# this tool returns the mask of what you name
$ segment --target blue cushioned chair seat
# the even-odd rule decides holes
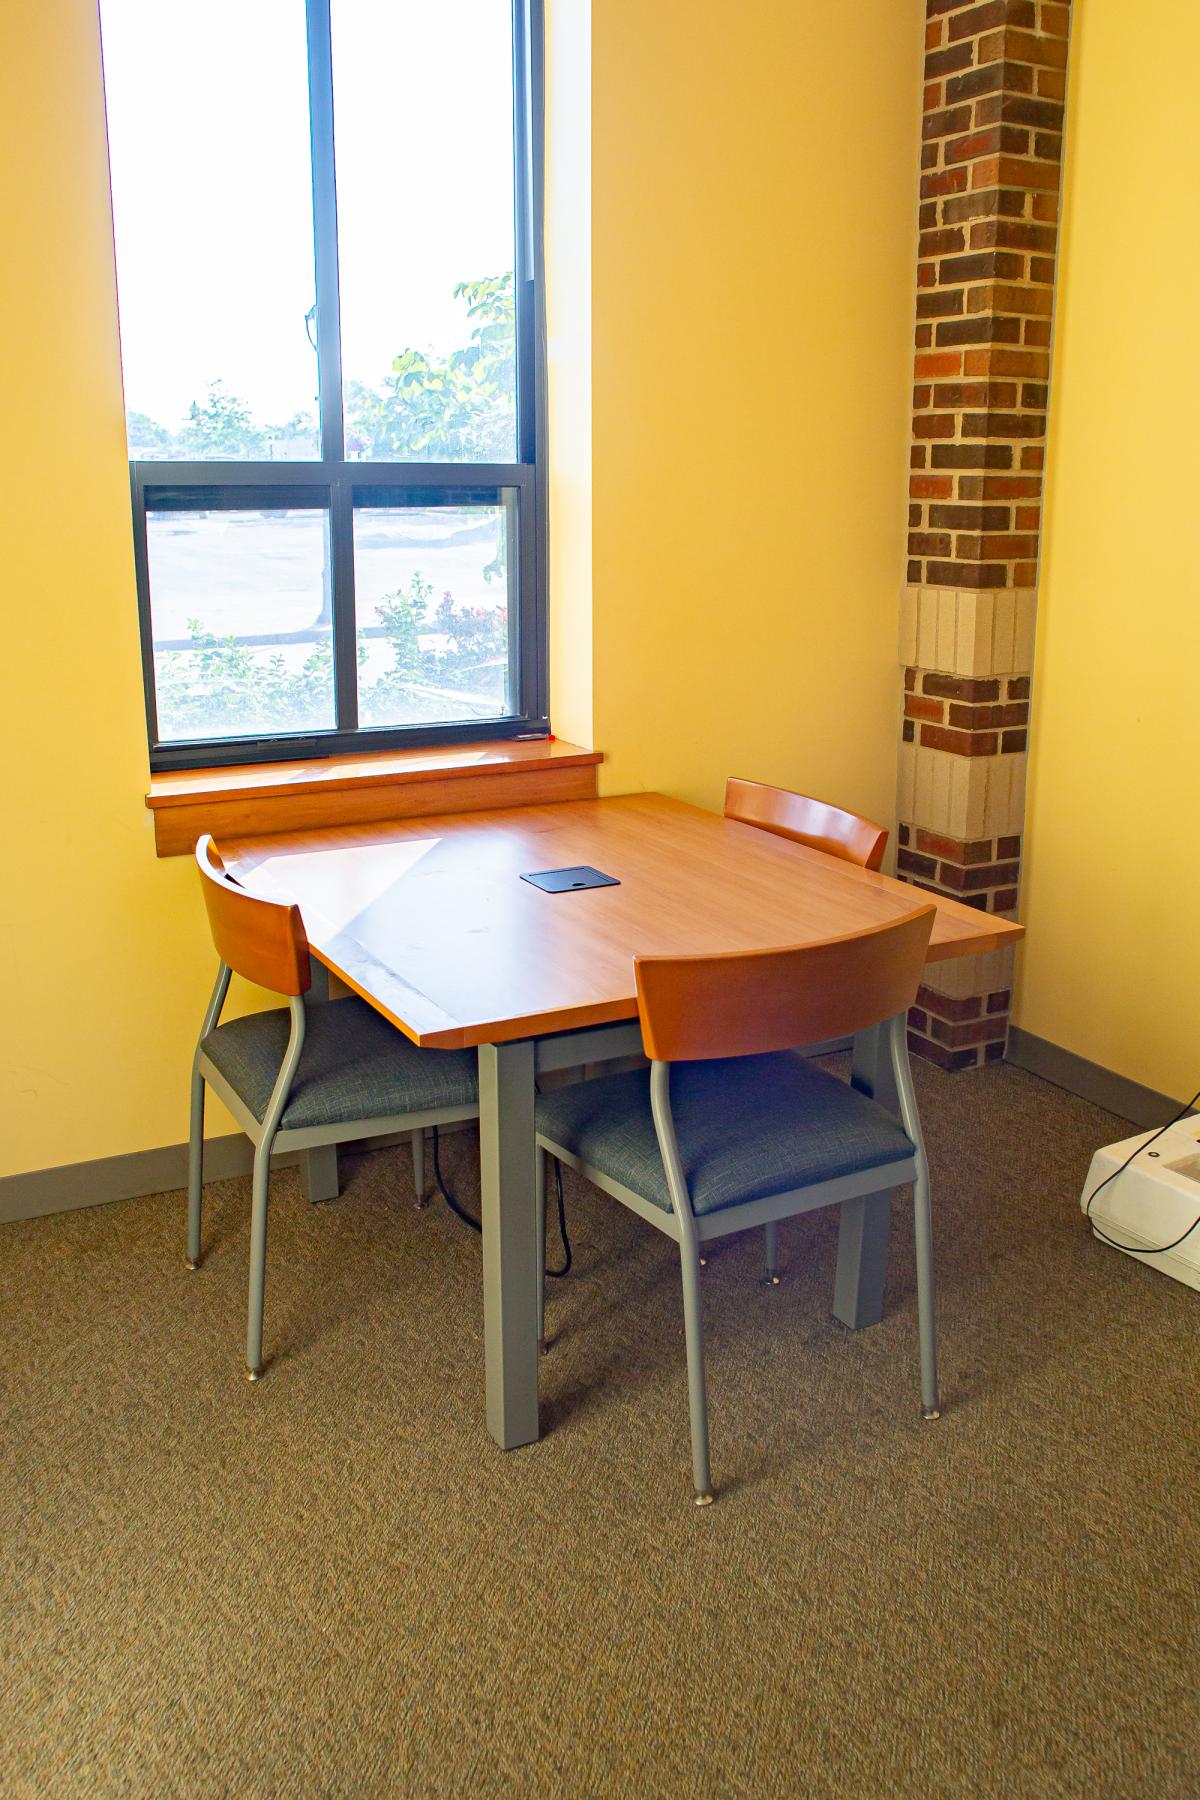
[[[399,1114],[424,1112],[477,1104],[477,1063],[475,1051],[420,1050],[370,1007],[356,997],[313,1006],[307,1013],[305,1044],[280,1129],[320,1127]],[[228,1021],[207,1037],[203,1047],[207,1056],[261,1123],[286,1050],[290,1029],[290,1011],[275,1009]]]
[[[682,1162],[696,1216],[912,1157],[915,1147],[894,1119],[874,1102],[792,1053],[673,1064],[670,1097]],[[588,1165],[667,1211],[672,1206],[652,1116],[648,1070],[596,1079],[546,1093],[537,1101],[537,1131]]]

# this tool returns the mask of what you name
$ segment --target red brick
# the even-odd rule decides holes
[[[949,497],[953,491],[953,478],[948,476],[911,475],[909,481],[909,491],[911,496],[920,499],[940,499]]]
[[[934,1063],[949,1074],[979,1065],[979,1054],[975,1048],[953,1051],[911,1030],[907,1034],[908,1046],[911,1054]]]
[[[913,874],[931,876],[935,875],[937,865],[932,859],[921,856],[908,849],[898,849],[897,854],[897,868]]]
[[[1001,734],[1001,753],[1018,753],[1025,752],[1027,748],[1027,729],[1006,730]]]
[[[917,297],[916,306],[917,317],[922,319],[943,317],[949,315],[959,315],[963,313],[964,297],[962,289],[950,290],[939,289],[934,291],[919,293]]]
[[[908,667],[904,670],[904,689],[910,692],[915,688],[917,676],[916,668]],[[906,834],[908,827],[900,826],[900,841],[905,844],[908,840]]]
[[[1006,122],[1042,130],[1061,131],[1064,117],[1064,107],[1056,100],[1034,98],[1029,93],[1002,92],[983,93],[975,102],[975,124]]]
[[[992,910],[996,913],[1010,913],[1016,910],[1019,898],[1019,892],[1017,887],[997,891],[992,897]]]
[[[919,742],[923,746],[967,757],[996,755],[998,747],[996,733],[972,733],[929,723],[921,725]]]
[[[1032,531],[1036,533],[1040,528],[1041,516],[1040,506],[1020,506],[1016,508],[1013,523],[1016,529],[1020,531]]]
[[[953,414],[923,414],[913,419],[912,426],[913,435],[920,438],[949,438],[954,436],[955,422]]]
[[[977,382],[937,383],[933,397],[935,405],[957,410],[969,407],[1010,407],[1018,404],[1018,392],[1015,383]]]
[[[971,188],[976,190],[998,186],[1003,188],[1048,190],[1058,188],[1060,176],[1060,164],[1040,162],[1026,157],[1002,154],[997,156],[983,158],[970,164]]]
[[[971,678],[932,672],[924,673],[922,684],[923,692],[944,698],[975,703],[982,703],[999,700],[1000,684],[996,678]]]
[[[952,254],[965,248],[965,234],[961,226],[955,226],[923,231],[919,237],[918,254],[923,257]]]
[[[964,74],[950,76],[946,83],[946,99],[949,104],[997,91],[1032,93],[1034,85],[1033,71],[1027,67],[993,58],[989,59],[977,56],[978,67]]]
[[[1034,135],[1033,154],[1037,157],[1055,161],[1061,161],[1063,140],[1061,134],[1044,132],[1039,132]]]
[[[1065,38],[1048,37],[1021,30],[1009,29],[1004,35],[1003,53],[1008,59],[1042,68],[1066,69],[1068,52]],[[981,61],[985,54],[982,41],[977,53]]]
[[[961,370],[962,353],[954,351],[927,351],[916,354],[914,361],[914,374],[919,377],[936,377],[957,375]]]
[[[955,561],[934,561],[929,563],[925,572],[929,585],[981,589],[1005,587],[1007,574],[1005,565]]]
[[[954,223],[985,217],[1000,216],[1019,218],[1024,217],[1026,195],[1018,189],[994,187],[984,192],[968,193],[952,193],[943,202],[943,222]],[[957,175],[966,175],[961,167],[946,173]]]
[[[1045,450],[1044,446],[1037,446],[1027,445],[1022,447],[1020,460],[1022,468],[1027,469],[1035,468],[1041,470],[1044,466]]]
[[[959,533],[956,538],[954,552],[956,556],[973,560],[1003,559],[1008,560],[1037,554],[1038,538],[1008,533],[978,534]]]
[[[1031,0],[984,0],[983,4],[978,4],[965,11],[954,14],[948,21],[948,35],[951,42],[966,37],[974,37],[997,26],[1023,26],[1032,30],[1036,24],[1036,10]]]
[[[1011,467],[1013,459],[1013,448],[1010,444],[990,443],[939,445],[933,446],[932,467],[940,468],[976,469],[980,468],[1003,469]]]
[[[986,1010],[990,1014],[1002,1013],[1007,1011],[1011,1002],[1011,990],[1001,990],[987,996]]]
[[[983,1010],[983,996],[958,997],[944,994],[923,984],[917,990],[917,1003],[928,1012],[950,1022],[961,1022],[979,1018]]]
[[[1059,214],[1058,194],[1045,194],[1039,193],[1031,196],[1030,210],[1034,220],[1057,225]]]
[[[910,468],[917,469],[924,468],[926,463],[926,445],[913,445],[910,449]]]
[[[1010,513],[1007,507],[996,505],[986,506],[961,504],[943,504],[931,506],[929,521],[931,527],[967,531],[1007,530],[1010,524]]]
[[[1069,32],[1070,9],[1068,4],[1052,3],[1052,0],[1041,0],[1040,19],[1040,29],[1044,34],[1067,39]]]
[[[909,554],[915,556],[948,556],[951,552],[951,539],[948,533],[909,531],[907,547]]]
[[[1028,676],[1010,677],[1007,684],[1007,695],[1012,699],[1029,699],[1031,690],[1031,678]]]
[[[943,77],[968,68],[971,64],[973,56],[973,47],[969,44],[957,44],[941,48],[935,48],[926,55],[924,65],[924,73],[927,80]]]
[[[1066,79],[1064,70],[1042,68],[1037,71],[1036,86],[1038,95],[1050,97],[1065,102]]]
[[[1019,857],[1021,849],[1021,836],[1007,836],[997,839],[996,846],[997,858],[1007,860],[1011,860]]]
[[[1012,584],[1016,587],[1034,587],[1037,583],[1037,561],[1016,562],[1012,567]]]
[[[975,731],[1027,724],[1028,716],[1026,703],[999,703],[972,705],[957,701],[949,703],[947,722],[950,726]]]
[[[1046,419],[1043,413],[989,412],[983,413],[965,413],[962,417],[961,430],[964,438],[1018,438],[1041,437],[1045,435]],[[943,435],[941,432],[921,435]]]
[[[927,23],[925,30],[925,46],[927,50],[933,50],[941,43],[944,32],[943,21],[935,20]]]
[[[994,345],[986,348],[966,350],[963,354],[963,371],[965,375],[1018,376],[1047,376],[1049,372],[1049,356],[1040,351],[1011,348],[1006,345]]]
[[[1055,278],[1055,262],[1053,257],[1033,255],[1030,260],[1029,274],[1031,281],[1053,285]]]
[[[925,698],[911,693],[906,696],[904,708],[904,716],[916,719],[941,723],[944,716],[944,707],[941,701]]]
[[[965,133],[971,124],[971,112],[969,106],[960,105],[936,111],[925,116],[922,122],[922,137],[927,140]]]
[[[950,344],[971,344],[1001,342],[1016,344],[1020,340],[1021,324],[1020,319],[1000,317],[993,315],[979,315],[972,317],[942,320],[936,327],[938,346]]]
[[[921,197],[926,198],[960,194],[968,186],[968,169],[966,165],[961,165],[951,169],[922,174],[920,188]]]
[[[995,246],[1036,252],[1048,255],[1056,250],[1057,232],[1054,227],[1013,218],[979,219],[970,226],[970,247],[974,249]]]
[[[956,282],[991,281],[997,278],[1018,281],[1023,277],[1025,261],[1023,256],[1015,252],[995,249],[975,252],[967,255],[942,258],[938,277],[943,283]]]
[[[1027,155],[1030,151],[1030,139],[1028,130],[1012,125],[996,124],[947,141],[944,150],[946,164],[969,162],[980,157],[994,155],[1001,152],[1010,152],[1017,155]]]
[[[1053,307],[1053,295],[1051,290],[1031,284],[995,283],[969,290],[967,306],[969,312],[985,312],[1048,315]]]
[[[932,397],[932,387],[928,384],[919,384],[913,387],[912,396],[912,410],[921,412],[929,407]]]
[[[991,839],[963,842],[918,827],[916,840],[918,849],[938,858],[965,865],[988,862],[993,859],[993,847]]]

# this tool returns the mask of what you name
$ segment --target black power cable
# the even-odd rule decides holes
[[[462,1222],[478,1234],[482,1232],[481,1222],[468,1213],[452,1195],[445,1184],[440,1164],[439,1130],[435,1125],[432,1130],[433,1161],[436,1186],[451,1212]],[[546,1274],[553,1278],[561,1278],[567,1275],[572,1267],[573,1257],[567,1226],[561,1165],[555,1158],[556,1195],[559,1230],[564,1253],[563,1267],[556,1269],[547,1267]]]
[[[1088,1199],[1085,1212],[1095,1234],[1107,1244],[1133,1254],[1149,1256],[1164,1254],[1176,1248],[1200,1226],[1200,1216],[1178,1237],[1167,1245],[1149,1248],[1121,1243],[1108,1235],[1096,1225],[1092,1216],[1092,1207],[1099,1193],[1127,1169],[1131,1163],[1169,1129],[1188,1115],[1200,1099],[1200,1089],[1191,1100],[1149,1138],[1132,1152],[1120,1166],[1099,1183]]]

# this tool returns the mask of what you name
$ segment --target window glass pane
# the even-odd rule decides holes
[[[292,459],[316,457],[317,366],[309,315],[315,299],[305,0],[206,0],[198,6],[164,0],[102,0],[105,75],[126,405],[132,459]]]
[[[360,723],[368,727],[494,718],[510,714],[509,629],[516,602],[510,603],[510,585],[515,575],[516,493],[503,489],[498,504],[380,506],[356,508],[354,523]]]
[[[346,456],[360,460],[512,462],[515,458],[514,211],[512,33],[511,0],[331,0]]]
[[[333,729],[335,714],[330,598],[328,515],[322,511],[279,508],[268,510],[150,512],[147,516],[150,598],[159,735],[162,742]]]

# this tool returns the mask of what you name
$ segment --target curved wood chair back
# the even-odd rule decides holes
[[[725,816],[807,845],[871,870],[879,870],[888,840],[888,831],[858,814],[786,789],[739,778],[728,778],[724,808]]]
[[[814,1044],[852,1034],[904,1013],[914,1001],[923,970],[936,908],[927,904],[891,923],[801,947],[688,957],[636,957],[634,967],[645,1054],[655,1061],[699,1060],[757,1054]]]
[[[230,879],[210,835],[204,834],[197,843],[196,855],[213,941],[222,962],[244,978],[280,994],[297,997],[310,989],[311,975],[308,942],[298,905],[254,897]]]

